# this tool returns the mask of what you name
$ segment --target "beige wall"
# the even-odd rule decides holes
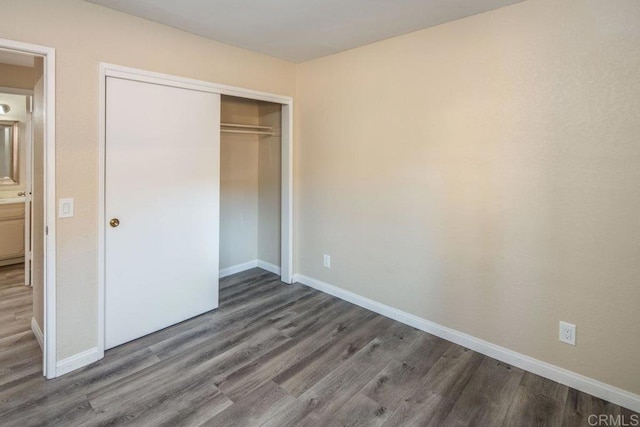
[[[640,3],[635,0],[599,1],[533,0],[302,64],[299,69],[300,137],[296,152],[296,271],[488,341],[636,393],[640,393],[640,315]],[[562,319],[578,326],[576,347],[558,342],[558,323]],[[332,255],[332,269],[322,268],[322,253]]]
[[[220,270],[257,259],[258,219],[258,135],[221,133],[220,200]],[[221,119],[222,123],[258,124],[258,105],[255,101],[223,96],[221,106]]]
[[[14,66],[16,65],[4,64],[0,63],[0,87],[18,88],[21,89],[32,90],[34,85],[35,79],[34,68],[30,67]],[[2,32],[0,29],[0,37],[3,37]]]
[[[56,135],[57,197],[75,197],[75,217],[57,221],[57,321],[58,360],[95,347],[97,338],[97,217],[98,75],[100,61],[292,96],[296,93],[296,66],[290,63],[215,42],[79,0],[3,0],[0,18],[0,37],[56,48]]]

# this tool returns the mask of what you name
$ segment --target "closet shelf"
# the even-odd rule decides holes
[[[221,132],[226,133],[246,134],[267,135],[274,135],[274,131],[272,127],[267,126],[251,125],[244,124],[224,123],[220,123],[221,127]]]

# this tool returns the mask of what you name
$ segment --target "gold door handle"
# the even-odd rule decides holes
[[[115,218],[112,218],[109,223],[111,227],[118,227],[118,226],[120,223],[119,219]]]

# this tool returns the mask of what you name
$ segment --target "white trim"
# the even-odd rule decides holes
[[[44,170],[44,200],[45,222],[49,232],[45,235],[44,274],[44,340],[43,373],[48,379],[57,377],[56,366],[57,351],[56,324],[56,243],[55,188],[55,165],[56,161],[55,138],[55,49],[48,47],[33,44],[18,42],[0,38],[0,50],[11,50],[44,57],[44,68],[43,72],[44,80],[45,113],[44,118],[44,155],[45,159]]]
[[[501,361],[597,397],[640,413],[640,395],[635,394],[596,380],[491,343],[394,308],[332,285],[304,275],[296,274],[293,281],[313,288],[395,320]]]
[[[98,168],[98,263],[98,273],[97,316],[97,340],[98,358],[103,359],[105,350],[105,240],[105,183],[106,141],[105,137],[106,121],[106,68],[105,64],[100,63],[99,80],[98,123],[99,127]]]
[[[252,99],[270,102],[287,105],[291,105],[293,101],[291,97],[221,84],[178,76],[144,70],[129,67],[106,63],[100,63],[101,72],[104,71],[105,75],[113,77],[177,87],[232,96]]]
[[[275,274],[280,275],[281,268],[278,266],[268,262],[261,260],[257,259],[243,263],[234,265],[221,270],[220,270],[219,274],[219,278],[225,277],[257,267]]]
[[[105,122],[106,76],[114,77],[214,93],[282,104],[282,209],[281,244],[282,282],[292,283],[293,273],[293,110],[293,97],[286,96],[176,76],[99,62],[99,102],[98,121],[99,125],[98,168],[98,276],[97,343],[98,359],[104,357],[105,303],[105,220],[104,212],[105,204]]]
[[[58,362],[56,366],[58,376],[60,376],[93,363],[100,359],[98,349],[94,347],[90,349],[76,354],[72,356],[66,358]]]
[[[227,277],[228,276],[257,267],[258,260],[254,260],[243,263],[234,265],[226,268],[219,271],[219,278]]]
[[[257,267],[275,274],[280,276],[281,272],[281,267],[278,266],[274,264],[261,260],[257,259]]]
[[[293,283],[293,184],[293,101],[282,106],[281,127],[282,127],[281,146],[281,166],[282,170],[281,187],[281,274],[281,281],[289,284]]]
[[[19,95],[25,95],[30,96],[28,95],[33,95],[33,90],[17,88],[15,88],[0,86],[0,92]]]
[[[44,337],[42,331],[35,318],[33,317],[32,316],[31,323],[31,329],[42,351],[43,349],[44,351]]]

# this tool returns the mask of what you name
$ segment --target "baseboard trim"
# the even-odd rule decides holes
[[[56,376],[60,376],[83,367],[95,362],[100,358],[99,352],[97,347],[95,347],[90,349],[66,358],[56,363]]]
[[[35,318],[33,317],[32,316],[31,323],[31,329],[42,351],[44,351],[44,338],[43,333]]]
[[[269,263],[265,261],[257,259],[257,267],[278,275],[281,275],[281,267],[274,264]]]
[[[599,381],[522,354],[416,316],[318,280],[301,274],[295,274],[292,282],[298,282],[387,317],[434,335],[493,358],[602,399],[632,410],[640,413],[640,395],[635,394]]]
[[[278,266],[267,262],[262,260],[258,259],[239,264],[220,270],[219,274],[219,278],[222,278],[254,268],[258,267],[278,275],[282,274],[281,273],[281,268]]]
[[[229,276],[249,269],[254,268],[258,266],[257,260],[253,260],[243,263],[234,265],[226,268],[219,271],[219,277],[221,278]]]

